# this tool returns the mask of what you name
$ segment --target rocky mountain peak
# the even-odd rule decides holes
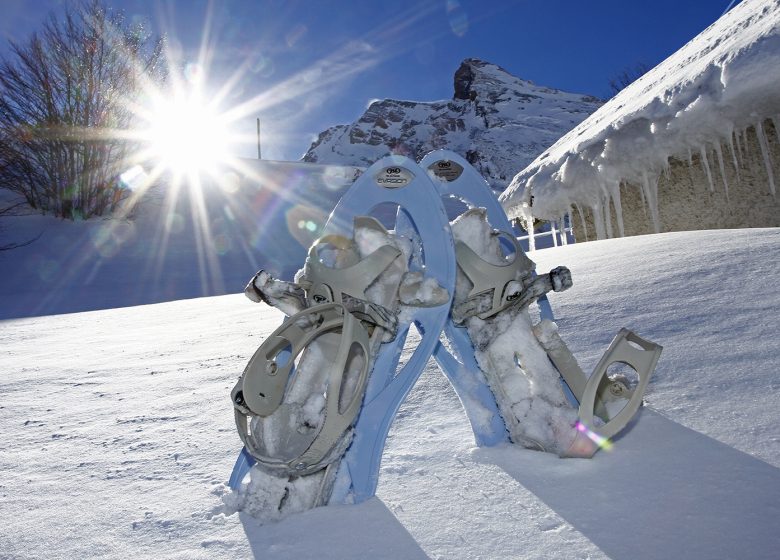
[[[445,148],[455,151],[472,163],[495,189],[503,190],[513,176],[540,153],[599,107],[603,101],[591,96],[569,93],[551,88],[546,88],[518,78],[499,66],[476,58],[468,58],[461,63],[454,75],[454,95],[451,101],[420,102],[386,99],[372,103],[355,123],[333,127],[320,134],[302,159],[312,162],[365,166],[390,153],[400,153],[419,160],[430,150]]]
[[[522,82],[501,67],[491,63],[474,58],[468,58],[464,60],[456,71],[454,77],[454,99],[469,100],[473,100],[478,96],[481,89],[489,88],[493,86],[497,83],[502,83],[509,84],[513,82]]]

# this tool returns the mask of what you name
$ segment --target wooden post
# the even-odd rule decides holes
[[[261,154],[261,147],[260,126],[260,120],[261,119],[257,118],[257,156],[258,160],[262,159]]]

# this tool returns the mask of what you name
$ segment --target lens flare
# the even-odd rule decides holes
[[[609,439],[599,435],[591,430],[584,424],[579,421],[575,425],[577,430],[585,435],[590,439],[600,448],[608,451],[612,449],[613,445]]]

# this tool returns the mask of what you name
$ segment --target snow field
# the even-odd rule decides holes
[[[226,514],[221,500],[239,445],[228,394],[244,365],[264,337],[281,323],[281,313],[236,295],[126,308],[0,322],[0,354],[5,375],[0,380],[0,470],[0,555],[4,558],[244,558],[251,555],[278,558],[416,558],[470,558],[605,558],[583,529],[574,528],[498,465],[538,465],[545,456],[519,449],[477,450],[456,396],[432,362],[399,412],[386,447],[377,498],[359,506],[318,509],[260,528],[250,518]],[[561,333],[588,373],[620,327],[626,326],[665,347],[647,394],[648,404],[673,420],[780,468],[778,388],[780,295],[778,291],[780,230],[776,229],[673,233],[587,243],[531,253],[540,271],[564,264],[572,270],[574,288],[551,297]],[[565,464],[572,476],[601,464],[595,461],[574,460]],[[651,550],[655,542],[626,535],[638,549]],[[780,519],[777,509],[764,511],[768,519]],[[617,510],[614,517],[628,517],[632,512]],[[619,440],[611,453],[622,453]],[[742,529],[735,518],[735,535]]]

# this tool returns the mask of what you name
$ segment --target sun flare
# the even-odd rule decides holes
[[[161,165],[177,174],[196,174],[201,171],[213,172],[217,165],[226,161],[228,157],[228,145],[230,141],[227,124],[220,114],[207,104],[198,96],[185,97],[177,96],[172,100],[165,100],[158,102],[150,118],[150,126],[147,132],[152,155]]]

